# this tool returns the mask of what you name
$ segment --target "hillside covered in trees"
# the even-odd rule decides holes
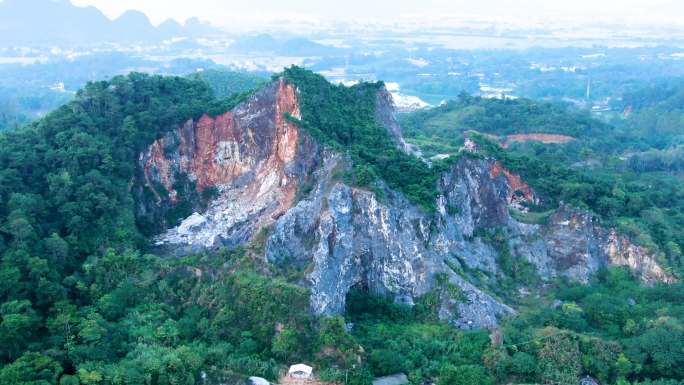
[[[586,286],[560,280],[520,302],[520,315],[501,325],[501,336],[493,339],[488,331],[460,331],[440,322],[435,314],[439,291],[430,292],[410,307],[359,291],[350,292],[344,315],[316,318],[309,311],[309,289],[300,285],[295,273],[274,268],[262,259],[263,238],[233,250],[222,249],[179,258],[157,255],[136,221],[135,199],[130,190],[139,152],[189,118],[226,112],[250,94],[220,95],[202,79],[133,74],[87,85],[72,101],[36,123],[0,132],[0,384],[80,385],[239,383],[249,376],[261,376],[275,382],[287,364],[303,361],[313,363],[321,381],[366,385],[375,377],[404,371],[413,384],[464,385],[522,383],[575,384],[580,376],[589,375],[606,384],[680,384],[684,379],[684,289],[681,285],[642,287],[626,268],[605,270]],[[479,144],[527,179],[545,197],[538,211],[551,209],[560,201],[590,209],[653,249],[675,272],[682,272],[679,179],[655,183],[656,174],[632,172],[615,154],[598,152],[590,139],[600,133],[611,141],[613,128],[582,115],[527,101],[490,105],[478,99],[463,99],[443,109],[457,115],[460,108],[468,109],[462,127],[497,135],[518,132],[518,127],[536,125],[578,137],[577,141],[561,145],[514,143],[505,151],[483,136]],[[294,67],[281,74],[300,89],[302,120],[289,116],[328,148],[348,154],[353,163],[352,171],[342,177],[358,188],[376,189],[380,181],[403,193],[409,201],[427,211],[433,210],[438,174],[449,161],[429,165],[416,156],[400,151],[388,132],[382,130],[373,112],[380,83],[362,83],[353,87],[334,86],[310,72]],[[439,119],[439,110],[413,116],[407,131],[411,137],[459,146],[454,138],[464,132],[423,126],[422,119]],[[580,161],[601,164],[595,167],[572,167]],[[489,107],[500,111],[495,119],[486,118]]]

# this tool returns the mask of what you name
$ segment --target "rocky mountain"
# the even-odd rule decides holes
[[[139,217],[160,224],[154,244],[169,254],[179,255],[225,246],[232,248],[257,242],[262,244],[257,256],[278,270],[299,272],[301,284],[310,288],[310,310],[319,316],[344,313],[346,296],[353,287],[393,298],[396,302],[412,304],[430,294],[437,296],[439,318],[461,329],[494,328],[502,318],[516,314],[511,294],[500,289],[504,281],[521,290],[561,276],[582,283],[607,265],[628,266],[645,283],[675,281],[650,252],[603,225],[592,214],[563,205],[542,220],[528,220],[525,205],[540,199],[521,177],[506,169],[498,160],[483,155],[475,143],[469,142],[439,178],[434,212],[418,206],[400,192],[381,181],[372,189],[358,187],[344,177],[353,167],[348,154],[321,144],[300,123],[308,118],[302,111],[302,90],[294,83],[281,76],[224,115],[189,120],[161,138],[139,155],[136,189]],[[390,94],[381,87],[376,94],[375,117],[402,151],[414,152],[402,138]]]
[[[0,3],[0,42],[5,45],[54,45],[93,44],[107,42],[129,43],[134,42],[157,42],[174,37],[190,37],[215,32],[212,28],[194,19],[189,20],[184,27],[171,19],[156,27],[151,23],[146,15],[138,11],[127,11],[113,21],[109,19],[95,7],[81,7],[73,5],[69,0],[5,0]]]
[[[170,77],[135,73],[89,84],[69,103],[33,124],[0,132],[0,364],[0,383],[98,384],[187,383],[223,384],[258,376],[276,384],[294,361],[309,364],[320,383],[371,385],[373,378],[404,372],[414,383],[454,384],[467,377],[472,384],[551,383],[574,385],[587,375],[606,385],[627,382],[638,385],[681,381],[684,299],[681,281],[669,284],[681,276],[674,242],[666,244],[667,255],[639,231],[639,222],[616,221],[600,209],[617,207],[604,195],[597,206],[563,198],[603,186],[606,179],[573,179],[569,173],[539,181],[550,169],[523,163],[524,147],[570,154],[582,137],[563,144],[514,142],[507,148],[482,132],[467,131],[444,159],[423,160],[416,141],[406,140],[383,82],[338,86],[303,68],[291,67],[252,90],[225,97],[229,88],[209,84],[229,77]],[[653,195],[623,195],[623,203],[632,207]],[[611,183],[603,190],[615,195],[634,186]],[[659,195],[677,204],[677,194],[659,186]],[[659,212],[642,210],[650,220]],[[562,183],[569,191],[553,189]]]

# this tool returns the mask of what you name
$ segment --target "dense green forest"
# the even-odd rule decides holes
[[[0,362],[0,384],[80,383],[85,384],[141,384],[190,383],[199,378],[199,369],[217,365],[227,373],[233,368],[274,377],[270,360],[254,354],[269,338],[256,331],[251,335],[238,304],[230,307],[228,299],[219,301],[229,307],[209,314],[210,305],[195,309],[188,290],[198,284],[184,263],[143,254],[148,245],[135,223],[134,202],[127,185],[133,177],[136,155],[154,140],[186,119],[208,111],[220,112],[231,108],[239,99],[216,99],[206,82],[181,78],[133,74],[108,81],[91,83],[76,95],[75,100],[36,123],[0,134],[0,250],[2,254],[0,294]],[[243,275],[231,275],[234,284],[253,294],[260,281],[264,292],[272,290],[285,296],[289,287],[248,272]],[[195,328],[202,317],[233,325],[229,328],[207,324],[202,325],[218,334],[203,342],[197,329],[183,331],[185,323]],[[208,288],[195,294],[200,297],[210,291],[215,295],[236,296],[241,304],[248,296],[241,296],[240,291],[208,284]],[[255,328],[263,327],[266,323],[256,321],[249,323]],[[304,289],[292,288],[294,295]],[[212,356],[222,363],[211,363]],[[279,298],[274,292],[268,299]]]
[[[410,114],[404,114],[401,119],[402,128],[405,136],[422,148],[426,156],[456,151],[463,143],[464,133],[470,130],[500,136],[524,133],[555,133],[574,137],[582,135],[588,138],[605,134],[610,131],[610,126],[600,121],[592,119],[587,112],[570,111],[566,108],[549,103],[532,101],[528,99],[504,100],[479,98],[462,93],[457,100],[447,102],[435,108],[420,110]]]
[[[588,286],[560,281],[552,295],[558,299],[548,306],[539,306],[531,302],[521,315],[504,326],[504,342],[491,353],[489,364],[496,376],[513,376],[517,381],[524,382],[532,380],[547,383],[562,383],[582,373],[589,373],[603,383],[623,384],[636,379],[648,379],[669,378],[673,380],[659,380],[652,383],[679,384],[684,378],[684,329],[681,324],[684,319],[684,287],[681,283],[671,286],[641,287],[626,268],[614,268],[599,274]],[[530,365],[530,357],[538,357],[537,365]],[[554,355],[549,361],[541,357],[544,353]],[[557,364],[561,362],[566,363],[561,367]]]
[[[604,384],[627,384],[632,383],[677,385],[684,381],[684,304],[684,288],[681,283],[674,286],[641,287],[626,268],[614,268],[600,273],[588,286],[559,281],[552,291],[521,306],[521,315],[504,324],[501,338],[492,342],[487,332],[459,332],[435,322],[423,301],[411,309],[380,298],[370,298],[360,293],[350,294],[347,315],[355,324],[352,334],[368,352],[368,364],[374,375],[382,375],[405,372],[414,384],[437,378],[437,385],[472,385],[518,383],[577,384],[581,375],[590,375]]]
[[[373,377],[405,371],[414,385],[434,381],[439,385],[479,385],[530,382],[576,384],[579,375],[592,375],[606,384],[679,384],[684,378],[682,286],[641,288],[625,269],[605,271],[586,287],[560,282],[545,289],[542,296],[521,305],[521,315],[503,326],[503,338],[491,340],[488,332],[462,332],[437,321],[435,292],[425,295],[412,309],[356,291],[349,294],[345,316],[314,318],[309,314],[309,290],[291,282],[260,259],[263,247],[258,240],[242,249],[174,258],[152,255],[135,216],[135,201],[129,190],[138,153],[168,130],[204,112],[215,114],[228,110],[247,95],[218,96],[205,79],[132,75],[88,84],[72,101],[33,124],[0,132],[0,384],[43,385],[47,384],[80,385],[237,383],[254,374],[275,381],[285,365],[301,361],[313,363],[322,381],[367,385]],[[392,137],[375,121],[376,93],[381,84],[365,83],[349,88],[333,86],[309,72],[293,67],[283,74],[301,89],[302,124],[313,136],[333,148],[348,153],[355,166],[349,182],[374,188],[381,181],[403,192],[416,203],[430,210],[439,166],[429,168],[417,158],[397,150]],[[526,144],[496,153],[517,170],[539,173],[549,147]],[[677,185],[670,192],[660,185],[644,193],[644,207],[666,210],[658,199],[673,199]],[[570,116],[565,121],[576,119],[600,130],[603,125]],[[554,121],[539,111],[535,121]],[[573,203],[594,202],[580,194]],[[542,192],[557,193],[549,186],[539,183]],[[550,114],[562,114],[554,108],[541,107]],[[563,152],[559,149],[548,154],[553,160]]]

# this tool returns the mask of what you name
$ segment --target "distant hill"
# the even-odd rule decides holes
[[[167,20],[156,28],[144,13],[132,10],[124,13],[115,20],[111,20],[95,7],[77,7],[68,0],[5,0],[0,3],[0,45],[54,45],[87,44],[107,42],[154,42],[175,37],[189,37],[214,33],[216,32],[212,27],[195,19],[190,19],[184,26],[173,20]]]
[[[257,35],[250,35],[238,37],[229,48],[231,51],[246,52],[265,52],[296,56],[317,56],[328,55],[340,52],[340,48],[321,44],[305,38],[292,38],[278,39],[268,34],[259,34]]]
[[[612,127],[592,117],[584,111],[577,111],[549,103],[539,102],[524,98],[513,100],[488,99],[461,94],[457,100],[449,101],[435,108],[420,110],[400,117],[405,136],[415,144],[421,146],[428,156],[441,152],[448,152],[462,145],[465,133],[472,130],[493,136],[501,137],[504,142],[514,142],[527,141],[535,137],[542,142],[566,142],[573,138],[592,140],[603,137]]]
[[[620,101],[615,103],[617,108],[624,109],[628,109],[634,111],[644,110],[650,108],[657,108],[668,111],[675,110],[684,110],[684,78],[666,78],[643,87],[626,93]]]
[[[671,153],[672,146],[680,146],[684,141],[684,133],[682,129],[684,125],[684,78],[675,78],[659,80],[625,94],[622,99],[614,102],[614,110],[623,112],[613,117],[612,122],[625,133],[647,144],[647,147],[638,147],[636,151],[642,151],[647,148],[652,148],[665,151],[661,153],[666,158],[656,157],[665,163],[654,168],[670,168],[664,165],[671,163],[666,159],[675,154],[675,158],[681,154],[677,151]],[[648,152],[647,158],[653,158],[654,153]],[[655,166],[651,159],[649,169]],[[646,165],[640,165],[640,169]],[[640,162],[645,159],[640,158]]]

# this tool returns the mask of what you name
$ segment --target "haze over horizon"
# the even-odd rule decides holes
[[[483,0],[476,2],[465,0],[425,0],[420,2],[404,0],[380,0],[372,2],[357,0],[348,0],[342,8],[329,3],[313,0],[296,0],[285,3],[275,0],[254,0],[249,2],[210,0],[197,0],[192,2],[160,0],[149,0],[142,2],[135,0],[71,0],[74,5],[83,6],[93,5],[113,19],[127,10],[132,9],[143,11],[156,25],[169,18],[182,21],[195,16],[226,29],[257,29],[263,25],[306,25],[312,27],[322,27],[338,23],[396,25],[403,22],[410,23],[419,20],[422,27],[442,27],[449,24],[448,20],[477,21],[495,23],[522,28],[559,27],[566,25],[616,24],[627,28],[656,27],[684,27],[684,3],[673,0],[608,0],[599,2],[588,0],[566,1],[518,0]]]

